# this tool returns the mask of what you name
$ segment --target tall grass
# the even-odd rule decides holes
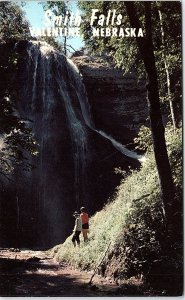
[[[58,261],[65,261],[76,267],[87,270],[94,269],[102,259],[102,257],[108,246],[111,243],[109,252],[114,251],[114,247],[120,243],[120,237],[123,237],[125,233],[137,227],[138,230],[136,237],[135,244],[139,238],[146,244],[146,239],[141,235],[145,235],[147,231],[150,236],[149,239],[148,248],[155,241],[155,228],[150,228],[150,222],[156,222],[156,214],[157,216],[157,222],[162,224],[163,220],[162,209],[162,205],[160,197],[157,171],[156,168],[153,154],[151,150],[145,162],[139,171],[138,170],[132,171],[128,177],[123,179],[112,201],[106,205],[104,207],[101,211],[96,213],[90,220],[90,226],[89,241],[84,243],[81,236],[81,246],[74,248],[70,237],[61,245],[56,246],[52,251]],[[169,151],[175,184],[177,188],[181,188],[182,182],[182,177],[181,134],[181,130],[178,130],[175,135],[168,129],[167,137],[168,151]]]

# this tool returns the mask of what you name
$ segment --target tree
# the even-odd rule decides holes
[[[176,122],[175,118],[173,105],[171,93],[171,85],[170,81],[169,66],[167,60],[165,46],[165,40],[164,36],[165,36],[163,25],[163,20],[162,13],[160,9],[161,8],[157,6],[158,8],[158,12],[160,21],[161,33],[161,38],[163,49],[163,58],[164,64],[166,75],[167,89],[167,93],[169,100],[171,113],[172,121],[174,129],[175,131],[176,126]],[[157,4],[158,6],[158,3]]]
[[[172,213],[171,209],[174,198],[174,193],[172,175],[166,147],[165,137],[164,132],[164,127],[160,107],[159,93],[157,72],[155,63],[154,48],[152,38],[151,6],[151,2],[144,2],[145,9],[146,31],[146,38],[142,38],[136,37],[137,42],[139,50],[142,56],[148,77],[148,83],[147,87],[150,113],[151,128],[155,158],[158,172],[161,191],[161,197],[163,201],[164,207],[167,223],[169,223],[171,218]],[[125,4],[130,21],[132,27],[138,30],[141,26],[136,11],[136,9],[133,2],[125,2]]]
[[[20,7],[16,4],[11,2],[6,1],[2,1],[1,3],[0,1],[0,41],[6,41],[9,39],[14,39],[18,40],[19,39],[30,38],[29,25],[28,21],[26,20],[23,12]]]
[[[100,13],[106,14],[107,10],[115,8],[120,11],[124,17],[124,27],[130,27],[138,29],[144,27],[144,37],[139,37],[135,39],[123,38],[116,37],[106,38],[92,39],[91,31],[91,27],[88,20],[91,13],[91,9],[96,7],[94,3],[80,1],[79,6],[85,13],[87,17],[82,25],[82,30],[86,42],[91,51],[102,53],[107,50],[116,62],[118,67],[122,67],[125,72],[132,70],[137,68],[138,73],[143,76],[145,70],[147,74],[147,87],[150,113],[151,129],[153,140],[153,146],[159,177],[161,192],[161,196],[163,203],[167,222],[169,222],[171,217],[172,211],[171,207],[173,203],[174,197],[173,183],[171,170],[168,158],[164,133],[164,127],[161,114],[160,103],[159,88],[158,79],[160,79],[160,87],[163,87],[161,83],[166,81],[166,76],[160,74],[161,68],[161,42],[160,25],[158,12],[154,6],[155,2],[140,2],[134,3],[129,1],[121,2],[98,2],[96,6],[100,11]],[[180,57],[179,48],[179,42],[180,36],[176,41],[173,37],[174,32],[170,32],[168,28],[168,42],[171,43],[169,49],[168,58],[171,58],[171,71],[177,72],[175,67],[173,70],[175,58]],[[172,3],[170,10],[175,17],[179,25],[180,15],[179,5]],[[179,35],[179,28],[175,28],[176,35]],[[155,20],[155,31],[152,25],[152,20]],[[170,12],[168,8],[166,15]],[[182,67],[178,65],[179,71]],[[96,22],[94,26],[99,26]],[[172,22],[173,18],[169,21]]]
[[[181,49],[181,6],[180,2],[174,1],[167,2],[163,1],[153,2],[151,2],[152,16],[152,21],[155,27],[153,27],[152,38],[154,46],[155,58],[158,75],[159,92],[162,111],[166,116],[171,115],[171,119],[175,121],[176,127],[180,126],[182,114],[182,106],[181,83],[182,72]],[[92,7],[100,10],[99,16],[102,13],[106,15],[109,9],[116,9],[117,12],[121,13],[123,17],[123,21],[120,27],[128,28],[130,27],[130,23],[124,2],[109,1],[89,2],[80,1],[79,6],[84,14],[83,18],[82,31],[86,44],[89,49],[89,52],[99,54],[106,51],[114,60],[117,66],[122,68],[125,73],[133,70],[137,72],[138,78],[144,77],[145,71],[144,65],[135,38],[106,37],[102,38],[92,38],[92,27],[89,22]],[[137,10],[140,23],[145,32],[144,6],[142,2],[139,1],[134,4]],[[163,26],[165,46],[162,41],[161,28],[158,9],[160,9],[163,20]],[[169,95],[169,89],[167,83],[167,77],[164,58],[165,56],[168,67],[168,78],[170,81],[170,98]],[[97,28],[98,25],[96,20],[94,23]],[[109,24],[109,28],[114,27]]]
[[[1,179],[4,178],[11,179],[11,175],[15,168],[21,165],[24,169],[30,169],[30,165],[27,161],[28,154],[37,155],[37,150],[36,143],[32,134],[31,130],[27,125],[27,121],[21,119],[17,110],[18,92],[18,88],[16,84],[16,74],[21,56],[16,51],[16,47],[15,47],[17,40],[28,38],[29,34],[28,24],[20,8],[15,4],[7,2],[2,2],[0,5],[0,23],[1,27],[0,36],[0,111],[0,171]]]
[[[178,23],[177,21],[178,27],[181,22],[180,17],[181,16],[177,16],[177,11],[171,11],[166,7],[159,2],[157,0],[156,5],[159,18],[160,27],[161,41],[159,48],[159,51],[162,57],[162,61],[163,63],[166,76],[166,82],[167,98],[169,102],[170,106],[170,110],[173,127],[175,133],[175,130],[178,126],[178,119],[175,107],[175,103],[172,91],[173,89],[172,85],[171,74],[173,74],[174,55],[175,53],[175,60],[176,64],[175,67],[177,70],[177,58],[179,63],[181,64],[181,41],[179,41],[179,37],[180,36],[176,35],[175,36],[171,43],[169,43],[169,36],[168,31],[165,27],[166,18],[167,19],[170,14],[176,15],[176,18],[178,18]],[[180,31],[176,30],[176,33]],[[170,36],[172,37],[172,35],[170,32]],[[162,82],[165,82],[164,78]],[[181,69],[181,65],[179,68]],[[168,16],[166,14],[167,12]],[[177,26],[176,23],[175,26]]]
[[[45,10],[52,10],[52,12],[56,15],[63,16],[63,18],[68,10],[69,13],[68,2],[69,1],[47,1],[47,2],[43,4],[44,11]],[[63,49],[64,54],[66,55],[67,53],[67,38],[68,37],[64,36]],[[52,39],[48,40],[49,43],[51,40],[53,44],[57,44],[53,37]],[[61,45],[60,47],[62,48]]]

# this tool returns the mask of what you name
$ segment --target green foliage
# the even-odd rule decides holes
[[[179,188],[180,189],[182,189],[182,149],[181,144],[182,146],[182,141],[181,130],[176,129],[176,131],[173,130],[170,123],[168,123],[166,128],[168,140],[168,152],[171,158],[171,167],[175,186]],[[146,151],[148,152],[146,153],[150,153],[153,151],[152,148],[153,143],[152,142],[152,138],[151,133],[149,128],[141,125],[138,135],[134,140],[135,145],[135,149]]]
[[[21,165],[24,170],[30,170],[31,166],[27,159],[29,155],[37,155],[37,147],[36,142],[32,134],[31,130],[28,126],[27,121],[20,118],[19,114],[16,108],[17,106],[19,91],[16,82],[16,74],[21,56],[14,50],[15,42],[7,42],[0,45],[0,79],[1,83],[0,90],[0,175],[2,182],[4,177],[5,178],[10,180],[12,172],[19,166]]]
[[[2,98],[0,102],[0,139],[1,143],[0,148],[0,174],[9,179],[9,177],[16,167],[22,165],[24,169],[29,170],[31,166],[30,164],[26,162],[28,153],[32,155],[37,155],[37,147],[36,142],[32,135],[31,130],[27,126],[26,122],[18,117],[16,110],[15,99],[12,98],[11,94],[8,94],[8,91],[6,90],[7,95]]]
[[[20,6],[15,3],[7,1],[3,1],[1,2],[0,3],[0,42],[5,41],[11,39],[15,39],[17,40],[26,38],[30,38],[29,25],[29,24],[26,20],[24,14],[21,9]]]
[[[181,198],[183,189],[183,178],[182,167],[183,163],[182,159],[183,155],[182,150],[182,129],[176,130],[175,135],[174,132],[170,126],[170,124],[169,123],[167,129],[168,133],[168,142],[167,140],[168,146],[168,152],[170,156],[171,160],[171,166],[173,177],[174,184],[176,189],[176,196],[177,194],[179,198]],[[181,200],[182,199],[178,200],[181,201]]]
[[[167,90],[166,77],[166,73],[164,61],[166,58],[170,75],[171,92],[171,96],[176,109],[175,110],[176,117],[181,118],[181,93],[182,68],[181,49],[181,3],[173,1],[169,2],[157,1],[158,2],[151,1],[153,27],[152,28],[152,36],[154,47],[156,66],[157,70],[161,102],[163,103],[163,113],[170,114],[169,102]],[[84,16],[84,21],[81,28],[84,38],[86,46],[92,54],[101,54],[105,52],[110,55],[118,67],[122,68],[125,73],[134,70],[137,72],[138,78],[146,78],[143,61],[137,47],[136,39],[132,38],[106,37],[92,38],[92,28],[90,25],[91,8],[96,8],[100,10],[100,14],[107,14],[108,10],[116,9],[117,13],[121,13],[124,17],[122,27],[130,27],[130,24],[125,7],[124,1],[116,2],[118,1],[79,1],[79,6]],[[144,2],[136,1],[135,5],[144,34],[146,33],[146,21],[144,15]],[[164,45],[162,42],[162,36],[158,9],[161,10],[163,20],[164,36]]]
[[[103,210],[97,213],[90,220],[90,232],[89,236],[90,240],[87,244],[82,242],[79,249],[73,248],[70,236],[63,245],[59,245],[52,249],[52,252],[59,261],[66,261],[76,267],[89,270],[94,269],[100,262],[110,242],[112,242],[104,263],[105,269],[109,270],[109,274],[115,277],[123,278],[135,276],[143,274],[147,275],[150,271],[155,261],[161,259],[163,254],[163,244],[165,240],[165,232],[163,206],[160,196],[157,171],[155,165],[153,153],[150,151],[147,155],[147,160],[142,166],[140,170],[132,171],[131,175],[122,181],[118,189],[114,200],[105,206]],[[171,133],[171,128],[167,128],[167,135],[168,149],[173,170],[174,181],[176,182],[176,192],[179,196],[179,201],[183,201],[180,197],[182,191],[180,192],[182,184],[182,168],[181,129],[177,131],[175,136]],[[174,208],[174,216],[179,208]],[[178,240],[173,236],[174,244]],[[177,259],[173,252],[173,261]],[[181,231],[183,229],[179,226],[177,230]],[[183,243],[179,239],[178,244]],[[178,250],[175,254],[179,255]],[[174,220],[171,220],[172,225]]]
[[[140,128],[138,135],[134,140],[134,142],[136,145],[135,149],[137,149],[141,150],[146,151],[150,149],[151,151],[152,143],[152,139],[151,132],[149,128],[143,125]]]
[[[134,276],[138,274],[143,274],[151,285],[163,288],[167,286],[170,291],[176,285],[180,287],[181,285],[182,268],[183,254],[182,249],[183,245],[182,240],[183,229],[182,216],[183,211],[182,202],[183,187],[182,186],[183,181],[182,174],[182,129],[176,130],[175,135],[172,127],[169,124],[166,129],[166,135],[167,145],[175,188],[175,196],[172,203],[173,209],[173,214],[170,221],[171,232],[167,234],[165,228],[165,222],[162,203],[160,197],[160,192],[156,184],[157,180],[157,175],[155,171],[154,162],[152,161],[146,163],[138,174],[142,174],[143,182],[135,184],[136,189],[138,184],[143,193],[144,185],[150,186],[148,191],[150,195],[132,201],[132,213],[129,219],[131,226],[128,226],[125,234],[120,237],[120,243],[124,244],[124,249],[128,249],[126,255],[124,263],[124,267],[119,274],[121,278]],[[151,147],[148,147],[148,158],[152,156]],[[168,271],[170,275],[170,281],[165,279]],[[179,274],[179,282],[175,282],[176,278],[176,274]],[[161,277],[156,276],[157,272]]]
[[[171,2],[169,6],[167,3],[158,2],[153,5],[153,12],[155,19],[159,20],[159,13],[161,16],[161,21],[156,23],[157,31],[156,29],[153,33],[155,50],[156,64],[158,72],[159,85],[160,89],[160,96],[163,108],[169,113],[170,113],[169,101],[172,100],[174,112],[176,120],[177,126],[179,121],[177,116],[181,116],[181,87],[180,89],[182,78],[182,62],[181,39],[181,6],[180,2]],[[170,87],[170,96],[168,93],[166,74],[167,68],[169,73]]]
[[[99,9],[99,16],[101,13],[106,15],[109,9],[113,9],[116,8],[116,10],[124,15],[124,21],[125,27],[129,27],[129,21],[126,12],[125,6],[120,2],[110,1],[98,1],[94,2],[90,1],[79,1],[79,7],[82,11],[82,17],[84,21],[81,26],[81,30],[87,47],[90,53],[95,54],[101,55],[103,53],[110,55],[115,61],[117,66],[122,67],[127,73],[132,68],[138,53],[137,45],[134,39],[127,39],[127,42],[124,38],[112,37],[96,38],[92,39],[92,28],[90,25],[90,17],[92,13],[91,9]],[[100,27],[95,21],[93,26]]]
[[[48,1],[46,2],[41,2],[45,11],[47,10],[51,10],[55,16],[65,16],[66,12],[68,12],[70,16],[70,6],[69,1]],[[45,37],[41,39],[45,40],[48,43],[54,47],[58,50],[62,52],[66,55],[70,50],[71,46],[69,45],[67,45],[67,40],[70,38],[64,37],[62,43],[61,40],[62,40],[60,37],[60,41],[57,39],[53,37]],[[67,24],[66,27],[68,26]]]
[[[36,142],[26,121],[20,118],[16,108],[17,108],[18,96],[19,92],[16,83],[16,73],[18,69],[19,62],[21,58],[15,50],[15,44],[18,40],[28,38],[30,37],[28,24],[20,7],[16,4],[12,2],[6,2],[4,1],[0,3],[0,80],[1,84],[0,89],[0,169],[1,181],[4,177],[10,180],[12,172],[19,166],[21,165],[23,169],[30,170],[31,166],[27,161],[28,155],[37,155],[37,147]]]
[[[59,1],[61,2],[55,1],[48,1],[46,2],[41,2],[41,4],[42,4],[45,11],[48,10],[52,10],[55,15],[65,15],[66,12],[68,8],[67,1]]]

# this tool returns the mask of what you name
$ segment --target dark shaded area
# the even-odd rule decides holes
[[[136,136],[141,125],[149,126],[148,115],[149,115],[146,94],[146,84],[145,80],[138,80],[136,74],[132,72],[123,75],[124,71],[116,67],[112,61],[109,62],[110,58],[109,56],[103,55],[100,57],[96,57],[86,56],[83,52],[78,55],[78,51],[73,54],[72,59],[78,67],[83,76],[83,80],[91,106],[93,118],[96,127],[104,131],[114,137],[123,144],[131,144]]]
[[[0,192],[1,200],[0,243],[1,247],[50,247],[63,242],[72,231],[74,223],[72,213],[83,205],[90,215],[101,209],[114,192],[121,179],[120,174],[115,174],[114,169],[119,166],[128,172],[130,166],[139,168],[139,163],[119,153],[108,140],[89,128],[84,121],[80,104],[79,97],[85,102],[83,84],[74,75],[71,67],[64,56],[52,51],[42,53],[40,44],[35,45],[27,41],[12,42],[1,45],[1,53],[6,52],[8,61],[9,53],[15,50],[18,61],[16,71],[12,70],[11,79],[8,83],[8,87],[16,100],[17,113],[21,119],[25,120],[31,129],[38,144],[39,155],[35,158],[26,155],[27,161],[32,165],[32,171],[28,172],[22,168],[16,168],[15,173],[12,177],[12,182],[4,182],[3,187]],[[72,116],[76,116],[78,123]]]
[[[34,257],[14,259],[6,258],[0,258],[0,295],[3,296],[96,296],[119,295],[120,289],[116,285],[112,286],[107,284],[102,286],[88,285],[88,274],[82,273],[82,275],[74,273],[70,270],[65,270],[65,266],[61,266],[53,263],[53,261],[46,257],[44,258]]]
[[[4,259],[0,261],[0,268],[1,272],[0,279],[0,292],[1,296],[80,296],[87,295],[92,296],[96,296],[99,294],[95,291],[91,291],[86,284],[75,282],[75,275],[74,277],[69,274],[62,275],[56,274],[52,274],[57,271],[61,267],[54,265],[49,265],[45,264],[43,265],[36,263],[31,263],[27,261]],[[38,269],[38,267],[40,272],[44,271],[48,271],[53,275],[46,274],[34,274]]]
[[[94,282],[90,285],[88,284],[90,277],[89,273],[82,272],[69,269],[67,265],[61,265],[54,263],[52,259],[44,255],[44,252],[41,256],[36,253],[32,252],[25,254],[21,252],[15,252],[13,253],[8,250],[1,251],[0,264],[0,296],[66,296],[70,297],[72,296],[83,297],[122,296],[152,296],[161,295],[161,291],[152,289],[139,281],[123,283],[119,286],[103,279],[104,278],[96,277]],[[15,258],[11,257],[15,254]]]

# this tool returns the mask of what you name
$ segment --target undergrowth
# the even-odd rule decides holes
[[[164,232],[164,222],[162,206],[160,196],[157,172],[153,154],[150,149],[147,153],[147,158],[140,170],[133,170],[129,176],[123,179],[112,202],[108,203],[101,211],[96,213],[90,220],[90,225],[89,242],[83,243],[81,234],[81,247],[74,248],[71,240],[71,236],[61,245],[56,246],[52,251],[58,261],[68,262],[75,267],[87,270],[93,270],[99,265],[106,250],[109,247],[108,253],[102,265],[104,266],[103,275],[112,275],[113,277],[126,278],[143,274],[147,277],[151,272],[152,268],[165,256],[165,260],[167,255],[162,252],[161,243],[165,239]],[[181,209],[182,181],[182,146],[181,129],[177,130],[175,134],[168,127],[166,138],[176,191],[176,200],[179,205],[174,213],[182,213]],[[177,269],[182,264],[181,257],[181,252],[177,251],[172,263],[176,264]],[[174,245],[178,244],[177,248],[181,247],[181,239],[174,238]],[[182,232],[181,223],[179,222],[176,229]],[[117,263],[116,269],[113,261]]]

